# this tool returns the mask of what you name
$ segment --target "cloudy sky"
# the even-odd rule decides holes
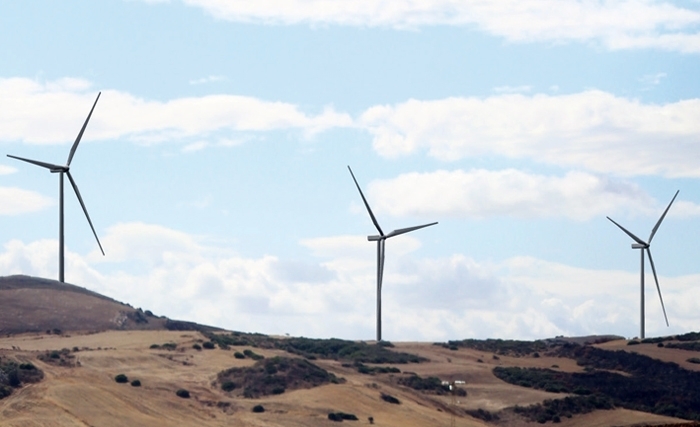
[[[469,338],[543,338],[558,335],[615,334],[632,337],[639,331],[639,252],[630,248],[632,240],[606,219],[608,215],[645,240],[677,189],[681,192],[654,239],[652,249],[670,324],[666,327],[650,269],[647,265],[647,336],[700,330],[700,4],[697,0],[460,0],[257,0],[121,0],[53,2],[0,2],[0,143],[3,153],[63,164],[98,92],[102,95],[70,167],[107,255],[102,256],[73,192],[66,186],[66,281],[164,315],[243,331],[367,340],[374,339],[376,246],[365,237],[376,232],[347,169],[351,165],[384,231],[435,221],[440,224],[388,240],[383,294],[384,339],[432,341]],[[1,273],[57,278],[58,177],[40,168],[2,156],[0,164]]]

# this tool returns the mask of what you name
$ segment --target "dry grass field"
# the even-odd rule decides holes
[[[584,372],[573,359],[543,355],[506,355],[466,348],[453,349],[431,343],[394,343],[393,352],[402,352],[426,358],[428,362],[370,366],[399,367],[402,373],[363,374],[353,365],[342,361],[312,358],[311,362],[335,375],[341,381],[312,388],[288,389],[280,394],[254,398],[223,391],[216,374],[229,368],[254,366],[256,360],[236,357],[234,353],[252,350],[269,361],[276,356],[296,358],[302,357],[280,349],[235,345],[225,348],[201,348],[210,341],[205,332],[164,330],[165,319],[152,317],[146,325],[136,322],[111,323],[115,313],[133,311],[129,306],[80,289],[53,287],[51,281],[23,283],[15,279],[0,283],[0,360],[32,364],[45,373],[42,381],[24,384],[0,401],[0,427],[11,426],[63,427],[74,426],[201,426],[310,427],[336,425],[327,414],[340,412],[357,415],[358,421],[344,420],[351,425],[372,425],[404,427],[444,426],[533,426],[539,424],[514,413],[510,408],[541,403],[547,399],[562,399],[565,395],[506,383],[494,375],[493,368],[501,367],[546,368],[565,373]],[[613,409],[562,417],[561,426],[627,426],[688,424],[684,420],[624,409]],[[699,370],[700,366],[686,362],[693,352],[648,344],[629,346],[623,339],[595,345],[600,348],[636,352],[658,359],[675,362],[687,369]],[[412,372],[423,378],[436,377],[444,381],[463,380],[466,396],[428,394],[400,384],[398,379],[408,377]],[[468,414],[480,410],[496,414],[500,418],[486,422]],[[399,399],[401,404],[391,404],[380,397],[384,393]],[[34,332],[11,333],[24,323]],[[114,378],[121,373],[129,378],[126,383],[117,383]],[[189,390],[190,398],[175,395],[179,389]],[[252,412],[255,405],[263,405],[265,412]],[[53,330],[53,324],[61,324],[60,334]],[[70,317],[78,307],[82,317]],[[140,380],[140,386],[131,386],[132,380]],[[10,318],[10,311],[21,318]]]

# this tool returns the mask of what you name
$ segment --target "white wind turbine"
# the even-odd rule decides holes
[[[640,249],[641,258],[640,273],[640,339],[645,339],[645,296],[644,289],[645,281],[644,277],[645,273],[645,250],[648,255],[661,304],[667,326],[669,325],[663,300],[652,256],[650,250],[650,246],[653,238],[679,192],[679,189],[673,197],[671,201],[653,228],[647,242],[644,241],[620,225],[609,217],[606,217],[636,242],[631,245],[632,249]]]
[[[349,165],[348,168],[349,170],[371,219],[378,231],[380,235],[372,235],[368,236],[368,241],[377,241],[377,320],[376,333],[378,342],[382,340],[381,307],[381,294],[385,254],[385,243],[386,239],[437,224],[437,222],[395,230],[385,235],[375,217],[356,179]]]
[[[70,173],[70,165],[80,141],[93,112],[101,93],[98,93],[97,97],[70,151],[68,159],[65,165],[58,165],[15,156],[9,154],[6,156],[36,165],[47,169],[52,173],[59,173],[59,281],[64,283],[64,205],[63,176],[66,174],[73,188],[103,255],[105,255],[77,186]]]

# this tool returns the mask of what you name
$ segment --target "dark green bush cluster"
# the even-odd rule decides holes
[[[328,414],[328,419],[332,421],[341,422],[344,420],[348,420],[357,421],[358,419],[356,415],[348,413],[340,412],[332,412]]]
[[[597,410],[604,410],[613,409],[613,405],[611,401],[608,397],[597,395],[591,395],[589,396],[583,396],[567,397],[562,399],[550,400],[546,400],[540,404],[531,405],[526,407],[517,406],[513,409],[517,413],[524,416],[530,420],[540,423],[545,423],[549,421],[556,423],[560,422],[562,417],[570,418],[574,414],[579,414],[588,413]]]
[[[140,380],[136,379],[130,382],[131,386],[136,387],[140,387],[141,385],[141,384]]]
[[[395,397],[385,393],[381,393],[380,398],[381,396],[381,399],[389,403],[394,404],[400,404],[400,400],[399,399]]]
[[[234,355],[235,358],[238,359],[245,359],[245,355],[243,353],[239,352],[235,352]]]
[[[607,399],[614,406],[634,410],[693,420],[700,420],[700,372],[686,370],[674,363],[660,361],[634,352],[620,350],[616,351],[605,350],[591,346],[563,345],[557,349],[556,355],[576,360],[579,365],[584,367],[585,373],[565,373],[539,369],[523,370],[519,371],[515,368],[494,368],[494,374],[500,378],[515,384],[529,381],[531,387],[546,389],[549,385],[553,385],[563,391],[576,393],[586,397],[596,396]],[[628,375],[617,374],[611,371],[621,371]]]
[[[359,362],[353,364],[359,373],[369,375],[381,374],[400,373],[400,369],[393,367],[385,367],[381,366],[375,367],[371,367]]]
[[[225,349],[229,348],[229,346],[248,346],[271,349],[271,348],[275,348],[275,342],[278,340],[265,335],[257,333],[233,332],[229,334],[213,333],[206,333],[205,335],[213,342],[217,344],[220,348]]]
[[[237,386],[235,382],[231,381],[226,381],[221,384],[221,389],[224,391],[228,392],[232,391],[237,388]]]
[[[261,413],[265,412],[263,405],[257,404],[259,405],[255,405],[252,409],[252,412],[257,413]]]
[[[345,360],[362,363],[383,364],[395,364],[418,363],[428,360],[412,354],[392,351],[390,345],[382,343],[371,345],[366,343],[335,339],[291,338],[277,341],[277,348],[307,357],[314,356],[324,359]]]
[[[0,358],[0,400],[12,394],[13,389],[21,387],[25,383],[33,383],[41,381],[44,375],[42,371],[36,368],[33,364],[28,362],[18,363],[17,361]]]
[[[117,374],[114,379],[118,383],[127,383],[128,381],[128,377],[124,374]]]
[[[466,413],[475,418],[480,419],[487,422],[499,420],[498,414],[490,412],[481,408],[475,410],[465,410]]]
[[[250,334],[239,332],[228,334],[209,333],[205,334],[210,340],[216,343],[222,348],[226,346],[248,346],[266,349],[277,349],[286,351],[290,353],[299,355],[311,360],[318,358],[325,359],[355,361],[362,363],[385,364],[395,364],[418,363],[428,360],[424,358],[411,354],[389,350],[394,346],[391,342],[383,341],[372,345],[362,342],[357,342],[338,339],[323,339],[293,338],[277,339],[261,334]]]
[[[264,356],[254,353],[252,350],[248,349],[247,349],[243,351],[243,355],[248,357],[256,361],[264,359]]]
[[[665,344],[666,348],[672,348],[690,351],[700,351],[700,342],[694,341],[696,342],[669,343]]]
[[[193,344],[192,348],[198,351],[201,351],[202,350],[202,346],[200,344],[196,343],[194,344]]]
[[[550,392],[560,393],[562,392],[569,393],[573,391],[573,387],[571,383],[571,374],[554,371],[549,369],[531,368],[507,367],[495,367],[493,370],[494,375],[502,380],[515,385],[543,390]]]
[[[60,350],[50,350],[38,355],[37,358],[43,362],[61,366],[74,366],[74,355],[71,354],[71,350],[67,348],[64,348]]]
[[[690,332],[688,333],[675,336],[675,339],[679,341],[700,341],[700,332]]]
[[[205,349],[215,349],[216,347],[215,343],[211,341],[207,341],[202,344],[202,347]]]
[[[504,355],[519,356],[524,356],[538,352],[545,352],[549,347],[546,342],[540,340],[534,341],[505,340],[499,339],[488,339],[484,340],[468,339],[456,341],[449,341],[446,343],[435,343],[447,349],[467,348]]]
[[[188,390],[184,389],[179,389],[175,392],[178,397],[185,398],[190,398],[190,393]]]
[[[241,394],[247,398],[255,398],[268,395],[281,394],[290,389],[309,388],[330,383],[337,383],[341,381],[332,374],[304,359],[280,357],[260,360],[250,367],[231,368],[221,372],[217,376],[217,381],[221,384],[232,383],[236,386],[229,391],[241,388]]]
[[[700,358],[694,357],[693,357],[686,360],[690,363],[696,364],[700,364]]]
[[[423,378],[417,375],[399,377],[398,384],[426,393],[429,393],[439,395],[446,395],[450,393],[449,385],[443,385],[441,380],[436,377]]]

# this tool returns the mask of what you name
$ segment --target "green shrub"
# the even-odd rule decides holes
[[[226,381],[222,383],[221,388],[224,391],[229,392],[235,389],[238,386],[232,381]]]
[[[694,357],[687,359],[688,362],[696,364],[700,364],[700,358]]]
[[[215,349],[216,346],[215,345],[212,341],[207,341],[202,344],[202,347],[205,349]]]
[[[202,346],[196,343],[194,344],[193,344],[192,348],[196,350],[200,351],[202,350]]]
[[[128,381],[128,377],[124,374],[117,374],[114,379],[118,383],[127,383]]]
[[[136,379],[130,382],[131,386],[136,387],[140,387],[141,385],[141,384],[140,380]]]
[[[32,363],[28,362],[27,363],[23,363],[19,365],[19,368],[23,370],[36,370],[36,368]]]
[[[381,399],[389,403],[394,404],[400,404],[400,403],[399,399],[395,397],[385,393],[381,393]]]
[[[0,385],[0,399],[2,399],[8,396],[12,393],[12,388],[8,386],[6,386]]]
[[[175,392],[178,397],[185,398],[190,398],[190,394],[188,390],[184,389],[179,389]]]
[[[235,358],[238,359],[244,359],[245,357],[245,355],[243,353],[239,352],[235,352],[234,355]]]
[[[152,349],[156,349],[160,348],[160,345],[153,343],[155,344],[151,344],[149,348]]]
[[[263,405],[257,404],[259,405],[255,405],[252,409],[252,412],[256,413],[260,413],[265,412]]]

